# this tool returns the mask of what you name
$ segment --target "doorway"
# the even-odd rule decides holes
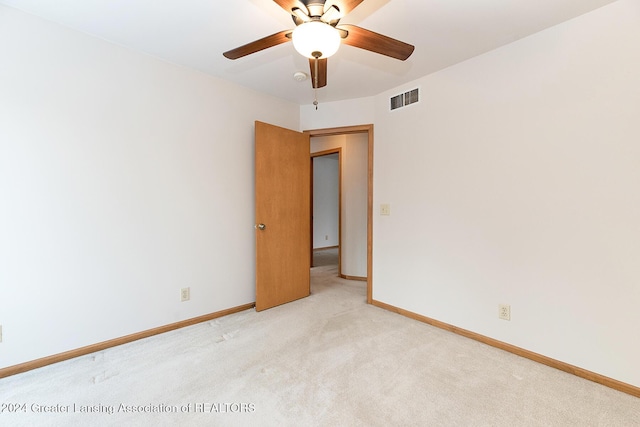
[[[366,296],[367,303],[372,304],[372,229],[373,139],[373,125],[366,125],[306,131],[302,133],[257,121],[255,122],[255,134],[256,264],[256,310],[262,310],[308,296],[310,289],[310,251],[312,247],[310,239],[311,220],[310,177],[310,150],[311,138],[338,135],[364,134],[367,148],[366,173]]]
[[[327,137],[336,136],[344,137],[359,136],[364,142],[364,150],[363,167],[364,171],[361,195],[363,206],[363,215],[356,221],[361,228],[348,228],[350,224],[343,219],[340,223],[347,223],[339,228],[339,246],[341,250],[340,263],[340,276],[344,278],[367,281],[367,304],[372,302],[372,229],[373,201],[373,125],[355,126],[304,131],[309,135],[311,144],[316,140]],[[343,261],[345,253],[346,234],[352,233],[348,236],[361,234],[362,257],[347,267]],[[346,268],[355,268],[359,272],[355,274],[348,274],[351,270],[342,270]],[[349,194],[347,200],[352,202],[357,193]],[[348,153],[342,152],[343,157],[348,157]],[[316,151],[322,152],[323,150],[316,147]],[[353,255],[348,262],[355,260]],[[340,212],[345,212],[342,206]],[[340,197],[341,201],[345,197]]]

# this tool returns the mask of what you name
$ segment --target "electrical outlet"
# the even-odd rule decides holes
[[[190,287],[186,287],[181,289],[181,302],[189,301],[190,299]]]
[[[499,319],[510,321],[510,305],[504,304],[499,304],[498,309],[498,315]]]
[[[381,204],[380,207],[380,215],[389,216],[390,214],[390,204]]]
[[[0,325],[0,344],[2,341],[2,325]]]

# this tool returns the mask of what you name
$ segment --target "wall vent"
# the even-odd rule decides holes
[[[394,110],[419,102],[419,89],[417,88],[410,91],[394,96],[390,98],[390,110]]]

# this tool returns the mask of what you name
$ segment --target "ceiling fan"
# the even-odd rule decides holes
[[[304,56],[309,58],[313,89],[327,86],[327,58],[336,52],[341,42],[345,44],[401,60],[405,60],[414,52],[414,46],[354,25],[338,25],[340,20],[365,0],[274,0],[279,6],[292,15],[296,28],[292,30],[285,30],[271,35],[223,53],[226,58],[234,60],[245,56],[289,41],[293,41],[295,49]]]

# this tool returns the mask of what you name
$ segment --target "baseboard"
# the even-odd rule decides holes
[[[182,328],[246,310],[255,307],[255,302],[193,318],[163,326],[106,341],[61,353],[1,369],[0,370],[0,378],[11,376],[77,357],[82,356],[104,350],[113,347],[149,337]]]
[[[338,276],[344,279],[358,281],[367,281],[367,277],[356,276],[352,276],[341,274]]]
[[[640,397],[640,388],[560,361],[548,357],[495,339],[491,338],[436,320],[375,300],[371,300],[371,304],[378,307],[407,317],[454,333],[534,361],[600,384],[636,397]]]
[[[333,249],[337,249],[340,247],[338,246],[329,246],[327,247],[314,248],[313,250],[314,252],[328,250]]]

